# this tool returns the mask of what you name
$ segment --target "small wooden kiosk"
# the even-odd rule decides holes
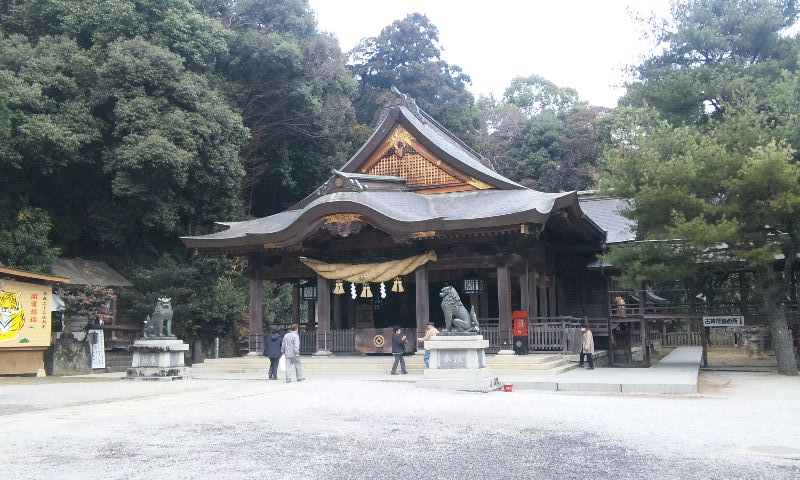
[[[0,375],[37,374],[44,371],[44,355],[51,343],[52,285],[56,283],[70,283],[69,278],[55,276],[8,268],[0,267]]]

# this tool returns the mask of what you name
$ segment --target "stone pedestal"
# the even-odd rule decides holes
[[[500,388],[499,380],[486,365],[485,351],[490,343],[480,335],[454,335],[440,334],[425,342],[425,349],[431,351],[430,362],[430,367],[424,371],[423,379],[419,380],[418,384],[422,386],[471,391],[488,391]]]
[[[174,380],[188,379],[190,368],[185,366],[184,359],[185,352],[189,350],[189,345],[180,340],[174,338],[149,338],[137,340],[132,346],[133,353],[132,366],[126,371],[126,379],[135,380],[167,381]]]

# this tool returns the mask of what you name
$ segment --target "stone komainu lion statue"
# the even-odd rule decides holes
[[[479,330],[479,326],[473,306],[469,314],[463,305],[456,290],[452,286],[447,286],[441,289],[440,295],[443,299],[441,305],[445,319],[445,327],[444,331],[469,332],[473,332],[477,333]]]
[[[147,317],[145,324],[144,337],[167,337],[172,336],[171,327],[173,312],[170,298],[158,298],[153,315]]]

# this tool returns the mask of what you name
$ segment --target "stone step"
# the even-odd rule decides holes
[[[334,355],[330,356],[301,356],[303,364],[314,364],[318,363],[329,364],[381,364],[392,360],[392,356],[373,356]],[[507,355],[487,356],[487,364],[492,365],[527,365],[544,364],[563,359],[561,354],[554,355],[529,355],[525,356]],[[266,365],[267,359],[261,356],[237,357],[214,359],[206,359],[203,364],[224,364],[228,365],[257,363]],[[423,362],[423,354],[405,356],[406,363],[413,362]]]
[[[342,362],[328,356],[323,362],[318,357],[315,362],[303,357],[302,362],[304,371],[324,373],[346,372],[361,373],[374,373],[389,372],[393,363],[391,357],[381,357],[373,358],[368,361],[348,361]],[[559,356],[551,356],[547,362],[527,363],[501,362],[494,364],[491,360],[487,362],[489,368],[498,373],[560,373],[575,367],[575,363],[564,359]],[[206,362],[193,365],[193,371],[198,374],[209,373],[251,373],[266,372],[268,363],[263,357],[241,358],[235,363],[231,361],[223,362]],[[422,358],[412,357],[406,357],[406,364],[409,371],[424,370]]]

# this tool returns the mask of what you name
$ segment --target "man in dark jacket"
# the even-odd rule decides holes
[[[392,337],[392,352],[394,356],[394,362],[391,373],[393,375],[397,375],[397,371],[398,362],[401,366],[401,370],[402,374],[407,374],[407,372],[403,355],[405,353],[406,341],[406,336],[402,334],[402,330],[398,325],[394,329],[394,333]]]
[[[281,354],[281,346],[282,340],[278,329],[273,329],[270,336],[265,337],[264,346],[264,355],[270,360],[269,373],[268,379],[272,380],[277,380],[277,372],[279,361]]]

